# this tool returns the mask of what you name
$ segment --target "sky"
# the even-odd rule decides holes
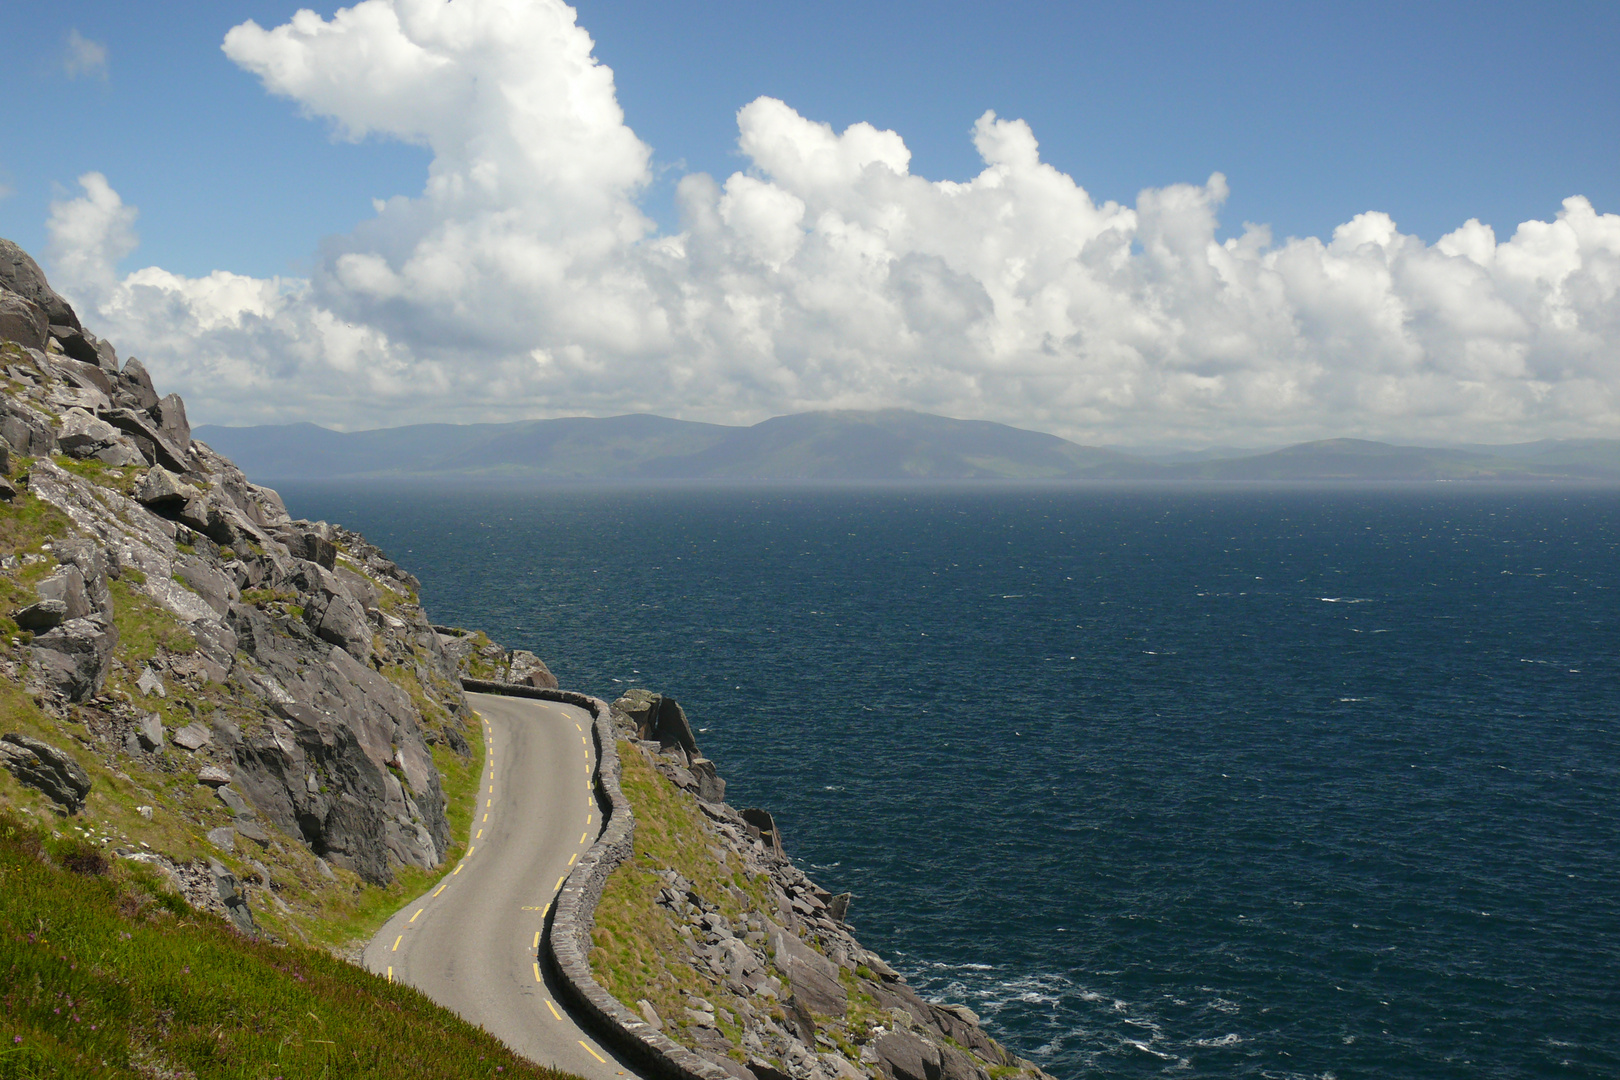
[[[1620,5],[1593,4],[660,4],[532,0],[369,0],[343,9],[268,2],[137,5],[68,0],[0,10],[9,105],[0,119],[0,232],[33,252],[88,325],[185,396],[194,423],[314,422],[336,428],[642,412],[737,424],[810,409],[898,407],[1016,424],[1102,445],[1267,445],[1323,437],[1495,443],[1620,434]]]

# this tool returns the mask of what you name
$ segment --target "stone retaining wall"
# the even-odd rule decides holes
[[[576,1015],[583,1015],[602,1041],[631,1062],[643,1076],[666,1080],[736,1080],[733,1074],[681,1046],[642,1020],[597,983],[589,968],[594,913],[611,871],[631,857],[634,832],[634,815],[619,786],[620,766],[608,704],[600,699],[570,691],[545,689],[463,678],[465,691],[560,702],[582,708],[591,714],[596,752],[595,791],[605,824],[596,841],[573,868],[555,902],[545,936],[545,960],[556,973]]]

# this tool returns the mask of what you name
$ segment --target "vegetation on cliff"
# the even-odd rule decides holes
[[[322,951],[249,939],[221,920],[195,912],[152,871],[128,860],[109,859],[100,844],[79,838],[55,838],[15,816],[0,813],[0,1080],[25,1077],[99,1078],[222,1077],[264,1080],[274,1077],[519,1077],[559,1080],[565,1075],[526,1062],[484,1033],[407,987],[389,983]]]

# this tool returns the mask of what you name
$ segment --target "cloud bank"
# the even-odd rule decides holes
[[[326,19],[306,10],[272,30],[244,22],[225,37],[226,56],[345,139],[392,138],[428,147],[433,157],[422,193],[377,203],[375,217],[323,243],[310,279],[185,278],[151,267],[119,278],[113,267],[133,249],[132,212],[98,173],[80,178],[84,194],[53,206],[51,262],[60,288],[93,311],[88,320],[186,395],[195,416],[240,423],[305,419],[350,428],[413,422],[636,411],[737,423],[804,409],[902,406],[1049,430],[1086,442],[1280,441],[1340,434],[1500,442],[1554,435],[1613,435],[1620,423],[1620,219],[1572,196],[1550,221],[1526,221],[1505,241],[1475,220],[1428,246],[1380,212],[1363,213],[1321,238],[1274,239],[1263,225],[1218,240],[1225,178],[1142,191],[1133,206],[1095,200],[1071,177],[1042,162],[1029,125],[985,112],[970,133],[984,169],[964,183],[913,176],[902,136],[861,123],[838,132],[766,97],[737,113],[743,169],[721,181],[696,173],[679,182],[680,233],[662,236],[638,207],[653,153],[626,124],[612,81],[570,8],[552,0],[368,0]]]

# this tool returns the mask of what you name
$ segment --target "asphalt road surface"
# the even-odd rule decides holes
[[[572,865],[596,838],[602,823],[589,786],[594,757],[589,735],[590,715],[577,706],[471,693],[467,697],[484,720],[486,758],[468,852],[459,865],[427,894],[403,908],[368,945],[363,958],[369,970],[415,987],[440,1004],[488,1031],[525,1058],[594,1080],[615,1080],[636,1074],[571,1020],[538,957],[539,938],[547,911]]]

